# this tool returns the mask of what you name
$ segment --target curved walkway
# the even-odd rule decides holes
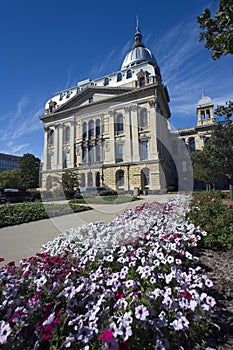
[[[1,266],[13,260],[17,263],[23,258],[27,258],[39,252],[42,245],[43,244],[54,238],[60,233],[72,227],[77,227],[92,222],[100,221],[105,222],[110,222],[120,213],[128,209],[133,209],[144,202],[163,201],[168,195],[149,195],[141,198],[143,200],[128,203],[118,204],[89,204],[94,209],[91,210],[59,217],[32,222],[8,227],[0,229],[0,257],[6,260],[0,264]]]

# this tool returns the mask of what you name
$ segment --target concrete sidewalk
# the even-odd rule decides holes
[[[70,228],[75,227],[89,223],[98,221],[107,222],[111,222],[118,214],[123,212],[128,209],[133,209],[145,202],[162,201],[169,195],[149,195],[142,197],[142,200],[128,203],[118,204],[94,204],[90,204],[93,210],[57,217],[19,225],[6,227],[0,229],[0,256],[6,260],[0,264],[0,266],[13,260],[17,263],[23,258],[27,258],[39,252],[42,245],[43,244],[54,238],[60,233]]]

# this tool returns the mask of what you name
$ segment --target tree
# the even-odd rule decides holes
[[[215,187],[215,183],[219,178],[220,176],[218,170],[213,164],[209,162],[209,159],[208,148],[206,148],[202,151],[198,150],[194,152],[191,156],[193,164],[193,166],[194,178],[195,178],[206,183],[206,190],[210,190],[211,186],[211,184],[214,189]]]
[[[13,169],[15,170],[11,170],[5,171],[0,173],[0,188],[18,188],[22,187],[22,184],[20,172],[18,169]]]
[[[22,182],[23,187],[28,188],[35,188],[39,187],[39,181],[40,163],[40,159],[36,157],[32,154],[25,154],[20,158],[19,163],[19,168],[21,176]]]
[[[229,186],[231,199],[233,199],[233,120],[227,119],[225,123],[221,122],[217,123],[215,128],[210,138],[208,143],[200,153],[194,157],[194,173],[196,178],[205,181],[209,179],[215,180],[224,178],[228,178],[229,182]]]
[[[209,162],[217,169],[219,173],[219,177],[224,176],[229,179],[229,187],[230,191],[231,199],[233,199],[233,120],[228,119],[223,123],[217,123],[209,142],[206,147],[209,154]]]
[[[78,172],[77,172],[66,170],[62,175],[62,186],[65,193],[69,193],[70,195],[74,194],[76,188],[77,189],[79,186],[79,177]]]
[[[211,13],[210,9],[206,8],[203,12],[201,16],[197,17],[197,21],[201,29],[204,30],[200,34],[200,41],[206,40],[205,47],[212,51],[213,51],[212,57],[214,60],[219,59],[222,55],[233,54],[233,0],[220,0],[219,5],[219,10],[214,14],[214,18],[211,17]]]

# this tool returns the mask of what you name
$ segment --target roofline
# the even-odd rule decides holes
[[[55,117],[58,115],[69,112],[74,110],[78,110],[86,108],[88,108],[91,106],[98,105],[104,102],[112,102],[110,101],[115,100],[119,97],[122,97],[122,94],[114,96],[111,96],[111,97],[104,100],[97,101],[87,105],[77,106],[64,110],[62,110],[62,106],[63,108],[64,106],[72,101],[72,99],[76,98],[81,95],[79,94],[80,95],[76,95],[71,99],[64,104],[53,113],[47,114],[49,115],[44,115],[39,117],[42,121],[46,119],[51,117]],[[154,83],[141,88],[136,88],[130,87],[126,88],[120,87],[106,87],[92,86],[87,88],[80,93],[87,93],[91,91],[92,90],[98,90],[96,91],[104,90],[105,92],[108,90],[115,90],[118,92],[122,91],[125,97],[126,96],[132,94],[137,93],[151,89],[156,88],[154,87],[160,85],[156,83]]]

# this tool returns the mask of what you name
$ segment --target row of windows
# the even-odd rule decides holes
[[[80,187],[94,187],[92,186],[100,187],[101,183],[101,177],[100,172],[96,172],[94,175],[90,170],[90,172],[86,174],[81,172],[80,177]],[[116,186],[119,190],[119,188],[123,188],[125,184],[125,174],[124,170],[118,170],[115,175]],[[141,184],[142,188],[146,188],[149,187],[150,181],[149,177],[150,177],[149,169],[146,168],[141,171]]]
[[[70,140],[70,127],[68,126],[67,125],[64,129],[64,140],[65,142],[69,142]],[[49,145],[53,145],[54,143],[54,130],[52,129],[50,129],[48,133],[48,143]]]
[[[89,137],[99,136],[101,133],[101,123],[99,119],[97,119],[94,123],[94,120],[90,120],[88,123],[86,122],[83,123],[82,128],[83,138]],[[116,133],[120,133],[124,131],[124,120],[123,116],[120,112],[116,117],[114,129]],[[142,129],[148,127],[148,114],[146,109],[145,108],[140,111],[139,120],[139,127]]]
[[[4,159],[0,159],[0,171],[10,170],[14,170],[12,169],[18,168],[18,161],[13,159],[9,160]]]
[[[132,70],[128,70],[126,73],[126,79],[132,78]],[[121,81],[123,77],[122,73],[119,72],[117,75],[117,79],[116,77],[117,82]],[[103,85],[106,86],[108,86],[110,82],[110,80],[107,76],[104,80],[104,81]]]
[[[83,138],[92,137],[97,137],[101,135],[101,123],[100,119],[96,119],[95,123],[93,119],[88,122],[84,122],[82,126],[82,128]],[[139,127],[142,129],[146,127],[148,127],[148,115],[147,111],[144,107],[140,112],[139,119]],[[124,120],[123,116],[120,112],[116,118],[115,127],[115,131],[116,133],[120,133],[124,131]],[[69,126],[64,127],[64,141],[69,143],[70,139],[71,131]],[[53,129],[50,129],[48,133],[48,144],[53,146],[54,142],[54,136],[55,134]]]
[[[102,162],[103,158],[102,152],[103,152],[101,143],[94,146],[90,146],[89,148],[85,147],[82,148],[82,163],[83,165],[88,164],[94,164]],[[140,156],[140,160],[147,160],[148,158],[148,140],[142,140],[144,141],[140,141],[139,146]],[[120,143],[116,143],[116,153],[115,162],[117,163],[124,162],[125,158],[124,153],[124,144]],[[70,166],[70,153],[71,152],[67,151],[63,153],[63,168],[69,168]],[[47,165],[48,169],[55,169],[54,157],[54,153],[49,153],[47,157],[48,161]]]

